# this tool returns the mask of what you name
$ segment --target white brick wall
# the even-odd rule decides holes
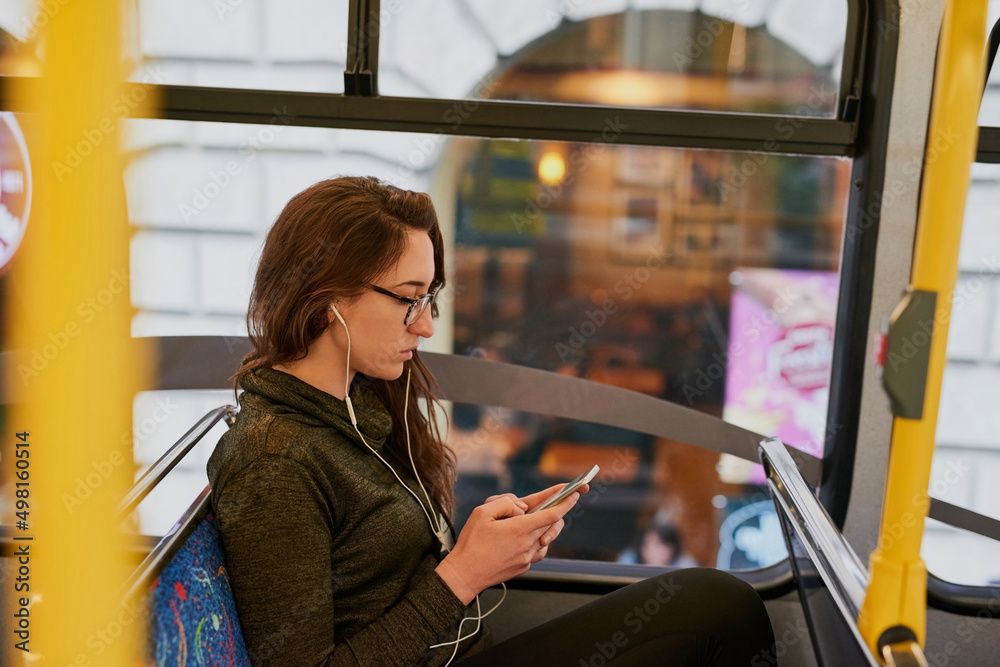
[[[817,65],[822,65],[832,62],[835,56],[842,51],[847,17],[847,2],[803,2],[799,0],[776,0],[768,11],[767,26],[769,31],[777,37],[793,47]]]
[[[435,96],[450,98],[465,98],[495,65],[497,53],[480,24],[458,3],[435,0],[407,0],[399,5],[400,9],[382,30],[380,42],[379,62],[402,71]],[[391,81],[380,81],[380,93],[387,95],[398,95],[389,86]],[[427,48],[432,40],[435,48]]]
[[[37,30],[37,22],[33,23],[37,12],[35,0],[5,0],[0,6],[0,27],[15,36],[21,41],[25,41],[32,30]]]
[[[269,227],[291,197],[305,188],[321,180],[334,176],[347,167],[350,160],[335,156],[316,154],[302,154],[290,152],[263,155],[262,165],[266,175],[264,191],[264,213]]]
[[[310,62],[334,62],[342,66],[346,63],[346,46],[348,19],[348,4],[346,0],[265,0],[265,52],[269,59],[275,62],[305,63]]]
[[[191,85],[211,87],[221,87],[310,92],[343,93],[343,65],[323,64],[266,64],[207,62],[196,62],[191,64]]]
[[[993,308],[993,299],[997,283],[994,279],[976,274],[966,274],[957,281],[951,319],[949,326],[947,356],[952,359],[979,360],[985,355]]]
[[[184,146],[190,143],[194,134],[196,124],[190,122],[156,119],[131,119],[121,124],[121,138],[123,151],[130,152],[146,149],[165,146]]]
[[[234,403],[233,392],[223,391],[168,391],[142,392],[135,397],[133,408],[134,455],[137,466],[135,476],[136,480],[200,419],[216,407]],[[208,482],[206,468],[207,460],[219,438],[228,428],[222,421],[213,427],[182,461],[138,507],[142,533],[163,535]]]
[[[237,316],[179,314],[159,312],[143,311],[133,317],[131,331],[133,337],[206,335],[221,336],[247,336],[247,330],[244,312]]]
[[[255,266],[250,260],[271,224],[290,197],[320,179],[349,174],[373,174],[408,189],[428,190],[430,166],[436,161],[444,142],[436,142],[428,135],[373,133],[288,126],[280,122],[264,126],[217,123],[183,123],[157,120],[127,122],[128,144],[138,152],[126,172],[130,219],[142,229],[133,241],[138,277],[133,288],[133,304],[147,311],[188,312],[194,315],[244,315]],[[190,334],[217,332],[220,325],[231,330],[232,320],[192,320]],[[171,319],[151,319],[146,312],[141,330],[155,335],[155,323]]]
[[[966,210],[963,225],[963,233],[959,256],[959,266],[962,271],[980,272],[985,271],[1000,272],[1000,228],[997,224],[998,201],[1000,203],[1000,180],[976,180],[971,183],[966,202]]]
[[[227,235],[204,235],[200,240],[199,264],[202,283],[200,306],[203,312],[215,314],[227,314],[237,316],[246,315],[254,273],[262,244],[262,239]]]
[[[1000,388],[1000,367],[952,363],[947,366],[943,382],[936,441],[944,445],[978,447],[989,449],[1000,449],[1000,412],[996,404],[996,396]]]
[[[340,150],[349,153],[370,154],[398,167],[402,165],[417,171],[423,171],[430,165],[436,164],[443,148],[449,140],[443,135],[413,133],[369,131],[343,129],[337,131],[337,142]]]
[[[141,309],[156,311],[185,311],[191,309],[196,300],[196,255],[197,239],[195,235],[184,233],[168,233],[156,231],[140,231],[133,236],[130,243],[131,296],[133,305]]]
[[[144,54],[153,58],[177,58],[230,60],[234,59],[251,61],[255,59],[260,50],[261,14],[261,0],[221,0],[217,2],[206,2],[202,0],[139,0],[139,24],[140,46]]]
[[[291,124],[295,116],[286,108],[277,109],[270,123],[262,125],[206,122],[186,123],[192,129],[196,143],[204,147],[233,149],[237,151],[241,160],[245,162],[252,160],[252,155],[265,150],[271,151],[280,150],[320,154],[333,149],[336,130],[323,128],[299,127]]]
[[[493,0],[468,0],[467,4],[470,10],[490,36],[491,41],[496,45],[500,54],[507,55],[513,53],[531,41],[551,31],[559,23],[552,17],[558,14],[559,0],[508,0],[503,3],[498,3]]]
[[[130,220],[139,226],[192,230],[225,230],[251,233],[262,228],[264,223],[261,213],[260,160],[251,160],[237,150],[204,151],[170,147],[148,152],[132,162],[126,171],[126,178]]]
[[[736,2],[732,0],[703,0],[701,7],[701,12],[736,22],[749,27],[760,25],[766,18],[771,5],[770,0],[740,0]]]
[[[628,8],[629,3],[625,0],[593,0],[586,2],[578,2],[566,3],[560,6],[565,8],[567,17],[577,21],[600,16],[623,12]]]
[[[987,330],[989,334],[987,338],[987,359],[992,362],[1000,361],[1000,281],[994,281],[993,285],[991,319],[987,326]]]

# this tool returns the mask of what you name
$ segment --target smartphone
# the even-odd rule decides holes
[[[543,510],[558,504],[567,498],[579,488],[593,479],[599,470],[599,465],[594,465],[591,469],[565,485],[563,489],[548,499],[543,503],[529,510],[528,514]]]

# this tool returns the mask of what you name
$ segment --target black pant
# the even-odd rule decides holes
[[[539,665],[547,667],[651,667],[659,665],[674,667],[763,667],[773,664],[774,640],[771,625],[762,600],[750,585],[727,573],[713,569],[693,568],[668,573],[634,583],[524,632],[460,662],[462,667],[481,667],[491,665]]]

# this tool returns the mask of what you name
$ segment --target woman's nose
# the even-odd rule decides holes
[[[408,328],[413,333],[425,338],[431,337],[434,332],[434,325],[430,307],[427,307],[421,314]]]

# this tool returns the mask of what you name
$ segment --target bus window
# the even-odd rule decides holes
[[[450,3],[428,2],[402,3],[387,16],[380,44],[380,94],[473,99],[478,98],[766,113],[822,117],[835,116],[848,11],[844,0],[830,0],[817,3],[705,3],[700,12],[656,8],[657,3],[643,3],[644,9],[623,9],[625,3],[562,3],[558,4],[473,2],[465,12]]]

